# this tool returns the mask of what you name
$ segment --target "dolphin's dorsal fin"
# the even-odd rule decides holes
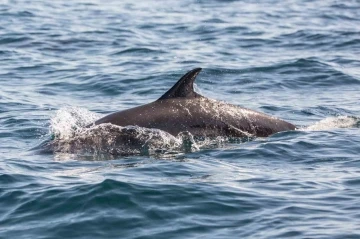
[[[174,98],[191,98],[202,97],[194,91],[193,84],[197,76],[202,69],[203,68],[195,68],[187,73],[169,90],[162,96],[157,100],[162,100]]]

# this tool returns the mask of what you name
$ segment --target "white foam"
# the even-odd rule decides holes
[[[91,112],[86,109],[78,107],[64,107],[59,109],[51,119],[50,122],[50,133],[54,135],[58,139],[68,139],[74,136],[74,134],[85,126],[93,122],[98,119],[101,115]]]
[[[303,128],[299,130],[308,131],[318,131],[334,129],[339,128],[350,128],[356,126],[359,122],[360,121],[358,118],[349,116],[339,116],[337,117],[332,117],[326,118],[314,124],[304,128]]]

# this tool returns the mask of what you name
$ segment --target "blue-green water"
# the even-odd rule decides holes
[[[100,1],[96,0],[56,1],[0,1],[0,238],[360,238],[360,105],[360,1],[290,1],[269,0],[260,2],[250,1]],[[195,67],[204,68],[197,81],[197,91],[208,97],[229,102],[279,117],[297,125],[300,130],[276,134],[268,138],[260,138],[247,142],[218,142],[210,147],[195,145],[186,150],[170,149],[123,156],[101,152],[96,155],[65,151],[46,153],[38,149],[56,135],[70,141],[78,125],[112,112],[140,105],[157,99],[176,82],[181,75]],[[106,132],[102,132],[101,138],[106,139]]]

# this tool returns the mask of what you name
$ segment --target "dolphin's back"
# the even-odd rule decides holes
[[[206,136],[210,137],[223,136],[239,137],[248,136],[256,136],[265,137],[280,131],[294,130],[295,126],[282,120],[255,111],[211,99],[202,97],[193,99],[167,99],[115,113],[107,116],[95,122],[95,124],[110,123],[121,126],[135,125],[141,127],[161,129],[175,136],[182,132],[187,131],[196,136]]]
[[[144,105],[112,114],[98,120],[94,124],[110,123],[121,126],[135,125],[141,127],[161,129],[175,136],[182,132],[187,131],[196,136],[208,136],[212,137],[221,136],[237,137],[252,136],[257,136],[264,137],[281,131],[294,130],[295,126],[289,123],[271,116],[248,109],[223,102],[209,99],[196,93],[193,88],[193,84],[201,68],[196,68],[186,74],[169,90],[161,97],[157,101]]]

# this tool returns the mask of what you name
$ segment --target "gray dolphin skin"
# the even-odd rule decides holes
[[[196,93],[193,88],[193,83],[202,68],[196,68],[187,73],[169,90],[164,95],[154,102],[133,108],[114,113],[97,120],[94,124],[97,125],[105,123],[109,123],[120,126],[127,126],[132,125],[149,128],[154,128],[162,130],[176,136],[181,132],[190,132],[193,136],[208,137],[215,137],[219,136],[232,137],[265,137],[281,131],[295,130],[297,128],[292,124],[274,117],[258,112],[223,102],[207,98]]]

